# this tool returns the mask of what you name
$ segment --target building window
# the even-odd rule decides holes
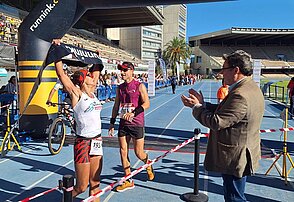
[[[179,31],[183,33],[185,33],[185,28],[180,25],[179,26]]]
[[[143,45],[153,47],[160,48],[161,46],[161,44],[159,43],[152,42],[144,40],[143,41]]]
[[[144,51],[143,52],[143,56],[148,57],[155,57],[156,56],[156,52]]]
[[[179,21],[185,24],[186,22],[186,20],[181,16],[179,16]]]
[[[195,61],[195,55],[193,53],[190,58],[190,62],[192,65]]]
[[[201,56],[197,56],[196,59],[196,63],[202,63],[202,57]]]
[[[147,36],[158,37],[156,38],[161,38],[161,34],[160,34],[153,32],[145,30],[143,30],[143,35]]]

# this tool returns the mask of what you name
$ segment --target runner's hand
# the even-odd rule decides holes
[[[61,44],[61,39],[53,39],[52,44],[59,45]]]
[[[114,135],[114,124],[110,124],[108,132],[108,136],[113,137]]]
[[[48,106],[52,106],[52,102],[51,101],[47,101],[46,103]]]
[[[128,120],[126,121],[132,122],[132,121],[134,117],[134,113],[130,112],[129,113],[125,113],[123,116],[123,119]]]

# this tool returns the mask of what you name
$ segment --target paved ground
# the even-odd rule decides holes
[[[22,145],[23,152],[13,151],[8,153],[8,157],[0,159],[0,201],[17,201],[57,186],[57,182],[66,174],[74,175],[73,154],[72,145],[65,146],[59,155],[50,156],[46,142],[29,142]],[[203,92],[206,101],[216,102],[216,90],[222,83],[213,81],[204,81],[191,86],[178,87],[175,96],[171,92],[171,88],[157,90],[155,97],[151,98],[151,107],[146,113],[146,148],[151,158],[155,158],[180,143],[192,137],[194,128],[200,128],[205,134],[208,130],[192,118],[191,110],[182,106],[180,99],[180,94],[187,94],[187,90],[192,87]],[[170,154],[153,165],[157,176],[153,182],[147,181],[146,171],[134,176],[136,188],[122,193],[108,192],[101,197],[101,201],[135,201],[167,201],[171,202],[181,201],[180,196],[184,193],[193,192],[193,142],[177,152]],[[246,196],[248,201],[269,202],[281,201],[285,202],[294,201],[294,186],[292,182],[294,178],[293,169],[289,174],[289,182],[287,187],[284,183],[284,179],[280,177],[275,166],[266,177],[264,174],[273,162],[272,152],[280,153],[282,149],[282,142],[283,136],[281,132],[275,133],[261,133],[263,158],[260,162],[260,168],[255,176],[249,177],[246,189]],[[116,137],[112,138],[106,137],[113,102],[104,104],[102,114],[102,122],[104,141],[104,160],[101,189],[123,176],[120,164],[120,160]],[[205,153],[206,139],[201,139],[200,172],[199,188],[201,192],[208,195],[210,201],[223,201],[222,192],[222,180],[218,174],[207,172],[203,169],[203,161]],[[277,129],[283,127],[283,122],[279,117],[280,112],[283,107],[277,103],[266,100],[266,109],[261,129]],[[61,201],[62,193],[58,191],[54,191],[46,195],[32,201]],[[292,159],[294,155],[294,132],[288,132],[288,149]],[[135,158],[133,150],[130,154],[132,168],[137,168],[143,164]],[[88,197],[86,192],[78,197],[75,201],[80,201]],[[280,169],[283,163],[281,158],[276,165]],[[289,127],[294,127],[294,120],[289,120]],[[289,161],[287,165],[289,170]]]

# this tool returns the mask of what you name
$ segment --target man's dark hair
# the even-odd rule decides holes
[[[236,50],[236,51],[230,54],[225,54],[223,55],[223,59],[228,62],[229,67],[239,67],[240,70],[243,75],[247,76],[251,76],[253,72],[252,61],[251,55],[246,52],[242,50]]]

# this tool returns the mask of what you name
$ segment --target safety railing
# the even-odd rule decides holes
[[[280,102],[287,103],[288,101],[288,99],[287,88],[283,86],[276,85],[275,83],[271,83],[271,84],[264,85],[262,89],[264,96],[265,96],[272,99],[276,100]]]

